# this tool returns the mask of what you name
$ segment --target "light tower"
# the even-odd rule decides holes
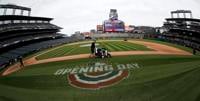
[[[171,14],[171,18],[193,18],[192,12],[189,10],[178,10],[176,11],[172,11]],[[187,17],[188,13],[190,15],[191,16]],[[174,17],[174,15],[177,15],[177,17]],[[184,17],[181,17],[181,13],[183,16]]]
[[[18,14],[17,15],[26,16],[24,14],[25,11],[29,13],[28,14],[27,16],[30,16],[31,14],[31,8],[24,7],[11,4],[8,4],[4,5],[0,5],[0,9],[3,9],[3,15],[8,15],[8,11],[6,10],[11,9],[12,11],[12,15],[16,15],[16,9],[17,10],[21,10],[19,11],[22,13]],[[0,15],[2,15],[1,13]]]

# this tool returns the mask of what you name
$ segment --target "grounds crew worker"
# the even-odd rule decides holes
[[[23,59],[21,55],[19,58],[20,63],[20,67],[24,67]]]
[[[91,53],[94,57],[95,51],[95,42],[96,41],[92,42],[91,47]]]

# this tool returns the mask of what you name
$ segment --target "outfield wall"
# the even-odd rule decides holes
[[[93,33],[92,38],[98,38],[96,39],[101,38],[130,38],[143,39],[145,36],[145,34],[140,34],[126,33],[103,33],[101,34],[94,34]]]

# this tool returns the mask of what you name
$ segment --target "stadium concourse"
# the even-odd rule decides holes
[[[151,42],[139,41],[129,41],[129,42],[143,45],[155,51],[125,51],[115,52],[111,52],[112,56],[119,56],[136,55],[167,55],[192,55],[192,54],[183,50],[179,49],[169,46],[156,43]],[[65,56],[52,58],[40,60],[37,60],[36,57],[37,57],[48,52],[49,51],[42,53],[41,53],[28,59],[24,61],[25,65],[26,66],[38,64],[48,63],[52,62],[68,60],[81,59],[85,58],[89,58],[90,56],[90,54],[80,54],[68,56]],[[2,75],[4,76],[10,74],[19,70],[23,68],[20,67],[20,63],[19,63],[10,67],[4,71]]]

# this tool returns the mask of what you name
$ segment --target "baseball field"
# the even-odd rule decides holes
[[[18,63],[1,72],[2,72],[2,76],[0,76],[0,101],[74,101],[200,101],[200,55],[192,55],[190,48],[164,42],[152,40],[130,40],[126,41],[120,40],[97,40],[96,47],[102,47],[107,49],[112,56],[112,58],[103,58],[105,59],[90,57],[90,45],[92,41],[86,41],[67,44],[42,51],[34,54],[26,58],[24,62],[25,67],[20,67]]]

